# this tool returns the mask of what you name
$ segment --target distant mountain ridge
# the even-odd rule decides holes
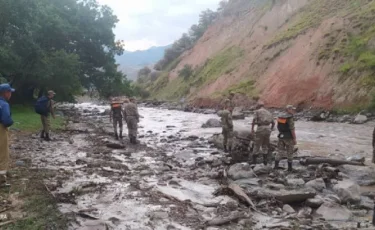
[[[136,79],[138,70],[145,66],[151,66],[161,59],[163,57],[165,49],[169,48],[171,46],[169,45],[165,46],[152,47],[146,50],[140,50],[132,52],[128,51],[124,51],[123,55],[116,57],[116,60],[119,65],[119,69],[125,73],[128,77],[129,79],[134,80]]]

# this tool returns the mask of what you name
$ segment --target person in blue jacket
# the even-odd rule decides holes
[[[14,124],[11,116],[10,107],[7,101],[9,101],[13,92],[16,91],[8,84],[0,84],[0,183],[2,184],[6,182],[6,176],[9,165],[10,160],[9,153],[9,146],[8,127]]]

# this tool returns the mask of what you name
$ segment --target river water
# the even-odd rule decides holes
[[[69,168],[73,173],[73,177],[58,192],[66,192],[87,182],[106,183],[104,190],[99,194],[88,194],[80,196],[77,200],[77,205],[61,204],[61,210],[65,212],[74,210],[93,209],[98,210],[94,214],[107,224],[102,226],[96,222],[82,221],[80,227],[76,226],[72,229],[105,229],[109,226],[114,229],[191,229],[192,223],[199,221],[192,217],[177,221],[179,212],[183,212],[187,216],[194,216],[194,212],[181,206],[177,204],[171,204],[159,197],[157,202],[151,202],[154,192],[162,193],[174,197],[178,200],[189,200],[196,204],[194,208],[199,210],[205,219],[211,219],[216,216],[214,210],[206,207],[216,203],[225,204],[232,201],[229,197],[223,196],[213,197],[212,192],[219,187],[218,181],[206,178],[193,177],[197,174],[189,169],[194,166],[196,157],[210,158],[213,150],[207,143],[207,139],[214,134],[222,132],[220,128],[201,128],[201,125],[211,118],[219,118],[213,114],[200,114],[154,108],[139,107],[139,111],[142,116],[139,125],[140,142],[146,144],[151,150],[139,151],[131,148],[132,153],[130,157],[124,156],[122,151],[113,150],[111,156],[129,168],[129,172],[126,177],[106,177],[97,173],[91,174],[81,166]],[[372,154],[371,138],[374,124],[370,123],[362,125],[327,123],[317,123],[297,121],[296,125],[298,144],[300,154],[317,155],[344,158],[356,155],[365,157],[368,165],[371,160]],[[98,110],[102,112],[106,110],[108,106],[100,106],[88,103],[74,105],[81,111],[89,111]],[[113,130],[108,118],[96,118],[99,126],[103,126],[109,133]],[[251,118],[234,122],[236,126],[250,129]],[[71,154],[68,155],[70,161],[75,163],[78,158],[87,155],[84,149],[75,155]],[[166,212],[174,218],[163,217],[161,221],[154,223],[153,212],[163,212],[158,214],[164,216]],[[82,148],[85,142],[82,135],[78,137],[77,148]],[[193,142],[187,137],[196,136],[201,140],[200,144]],[[134,191],[131,186],[135,182],[144,190]],[[165,171],[165,163],[172,164],[174,169],[170,171]],[[97,169],[117,173],[118,171],[107,168]],[[171,160],[169,156],[176,157],[178,162]],[[66,168],[63,162],[59,162],[59,166]],[[152,149],[158,150],[159,154],[153,153]],[[272,138],[276,138],[277,133],[273,132]],[[159,155],[161,149],[166,155]],[[179,168],[175,165],[185,165]],[[59,159],[64,157],[62,152]],[[71,151],[66,148],[65,153]],[[177,138],[179,141],[170,141]]]

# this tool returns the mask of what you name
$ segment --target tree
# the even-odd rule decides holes
[[[117,72],[114,57],[123,52],[121,40],[116,42],[113,28],[117,22],[117,18],[109,7],[100,5],[94,0],[0,0],[0,74],[17,89],[14,99],[21,101],[32,100],[35,91],[43,91],[50,88],[54,89],[62,99],[69,100],[84,87],[88,88],[92,85],[99,89],[104,82],[110,83],[118,79],[121,73]],[[124,85],[126,88],[126,83],[121,81]]]
[[[178,72],[179,76],[184,78],[186,81],[191,75],[192,77],[193,71],[194,73],[192,66],[187,64],[185,64],[183,68],[179,71]]]
[[[147,76],[151,73],[151,69],[148,67],[146,66],[144,67],[138,71],[138,78],[142,76]]]

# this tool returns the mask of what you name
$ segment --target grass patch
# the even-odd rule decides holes
[[[230,92],[237,94],[243,94],[248,96],[249,97],[253,97],[258,95],[258,93],[256,90],[255,85],[254,87],[255,81],[253,80],[247,80],[240,82],[240,83],[229,88],[224,94],[228,94]]]
[[[352,69],[352,65],[350,63],[347,63],[343,64],[340,68],[340,72],[344,74],[350,73],[348,72]]]
[[[12,167],[11,175],[17,175],[17,178],[10,178],[11,187],[1,189],[0,192],[1,199],[9,199],[9,196],[18,192],[17,199],[22,201],[20,206],[15,207],[15,211],[24,213],[26,217],[18,220],[11,224],[5,226],[1,229],[12,230],[22,230],[26,229],[30,230],[51,229],[61,230],[68,229],[68,218],[59,212],[56,200],[46,189],[43,183],[43,179],[47,178],[49,173],[47,171],[41,170],[35,171],[28,168],[22,168]],[[27,181],[19,179],[22,178],[27,179]]]
[[[11,107],[12,117],[14,121],[14,125],[11,127],[22,131],[32,132],[40,130],[42,126],[41,121],[40,115],[36,113],[35,112],[33,108],[34,107],[29,106],[17,105],[12,105]],[[56,120],[51,118],[51,126],[52,130],[55,130],[62,129],[64,125],[64,120],[61,116],[56,116]]]

